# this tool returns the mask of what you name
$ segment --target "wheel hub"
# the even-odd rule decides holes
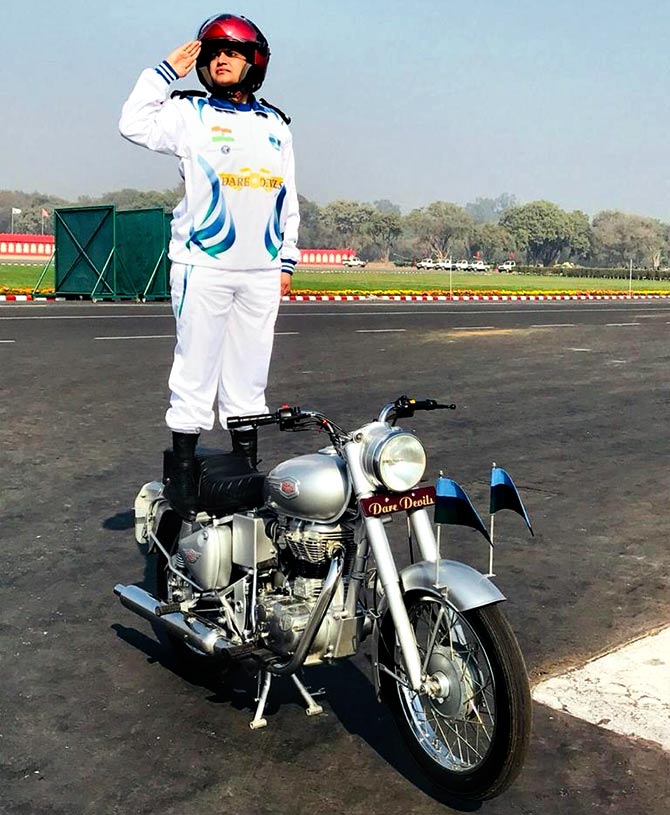
[[[434,649],[428,664],[429,678],[427,684],[430,703],[433,708],[439,715],[450,718],[464,718],[470,709],[474,693],[474,684],[468,666],[459,653],[437,645]]]

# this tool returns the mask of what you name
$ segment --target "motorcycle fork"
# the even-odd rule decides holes
[[[364,516],[364,523],[370,548],[374,556],[377,567],[377,571],[393,621],[411,688],[417,691],[421,690],[424,682],[421,660],[414,634],[404,603],[398,572],[382,520],[380,518]],[[429,536],[425,530],[431,525],[426,509],[410,512],[410,524],[415,535],[423,558],[434,561],[436,557],[435,541],[431,527]],[[344,449],[355,493],[358,500],[371,494],[370,484],[360,464],[360,446],[354,442],[348,442]]]

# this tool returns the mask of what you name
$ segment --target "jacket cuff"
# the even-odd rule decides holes
[[[295,269],[296,261],[288,259],[282,259],[281,264],[281,269],[282,273],[286,273],[290,275],[293,275]]]
[[[179,77],[175,70],[167,60],[163,60],[159,65],[155,67],[155,71],[169,84],[179,79]]]

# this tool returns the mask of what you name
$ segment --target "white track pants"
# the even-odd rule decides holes
[[[280,270],[260,270],[232,271],[173,264],[171,270],[171,299],[176,322],[177,342],[169,382],[171,398],[166,420],[168,427],[175,431],[191,433],[212,429],[214,425],[214,405],[218,395],[219,420],[225,429],[227,417],[242,414],[267,412],[265,394],[274,337],[274,330],[280,299]]]

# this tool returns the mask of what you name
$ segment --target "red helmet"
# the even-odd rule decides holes
[[[229,44],[245,55],[247,62],[240,81],[237,85],[226,89],[227,94],[240,90],[253,92],[260,88],[264,80],[270,56],[270,49],[266,39],[258,27],[245,17],[229,14],[220,14],[206,20],[200,27],[196,38],[201,41],[202,47],[196,63],[197,74],[202,84],[211,92],[218,90],[212,81],[209,71],[211,56],[215,49]]]

